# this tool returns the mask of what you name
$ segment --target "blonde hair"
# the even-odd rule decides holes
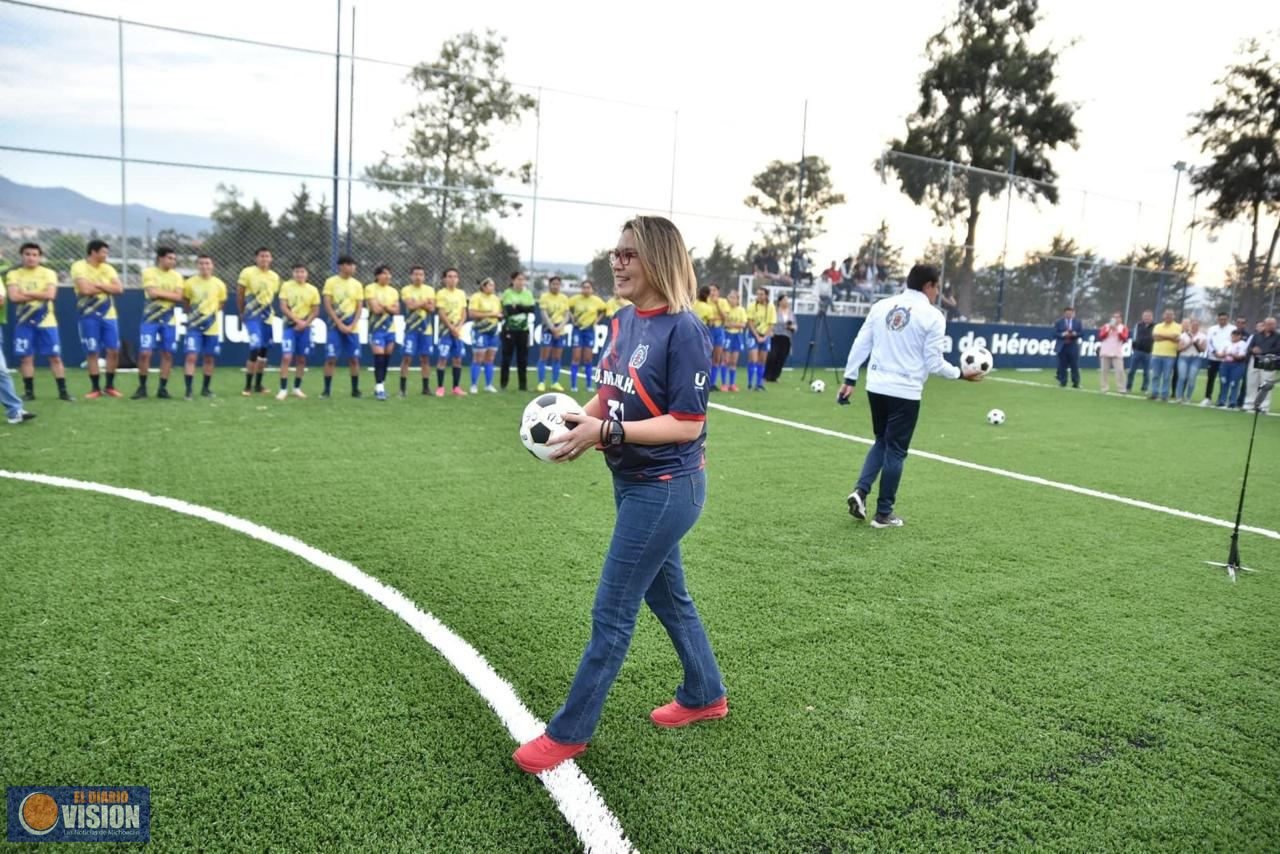
[[[668,315],[690,310],[696,294],[696,275],[682,236],[676,226],[668,219],[656,216],[636,216],[623,225],[622,230],[632,232],[646,280],[666,301]]]

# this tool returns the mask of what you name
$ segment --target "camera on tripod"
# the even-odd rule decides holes
[[[1265,371],[1273,371],[1280,370],[1280,354],[1269,353],[1255,356],[1255,366],[1258,370]]]

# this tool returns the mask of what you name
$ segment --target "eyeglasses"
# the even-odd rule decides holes
[[[619,264],[625,268],[634,260],[638,258],[639,254],[634,250],[625,249],[621,250],[613,250],[609,252],[609,260],[612,266]]]

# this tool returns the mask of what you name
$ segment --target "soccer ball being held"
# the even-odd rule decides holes
[[[520,427],[520,438],[527,450],[535,457],[544,462],[551,462],[551,454],[558,448],[558,444],[547,444],[567,433],[573,428],[565,422],[565,416],[584,413],[581,407],[573,398],[561,393],[541,394],[527,405],[522,415]]]
[[[825,383],[822,379],[815,379],[810,386],[811,391],[819,394],[824,393],[826,388]]]
[[[960,356],[960,369],[964,377],[982,377],[989,373],[993,366],[993,358],[990,352],[984,347],[972,347],[963,351]]]
[[[1006,421],[1006,416],[1002,409],[992,409],[987,414],[986,419],[988,423],[994,426],[1002,425]]]

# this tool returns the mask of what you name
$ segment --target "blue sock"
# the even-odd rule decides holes
[[[540,384],[545,382],[546,374],[546,362],[542,359],[538,359],[538,380]]]
[[[473,360],[470,365],[471,384],[476,386],[480,373],[480,365]]]
[[[754,384],[758,386],[763,386],[762,379],[760,375],[760,366],[758,363],[751,366],[752,370]]]
[[[585,373],[585,386],[587,390],[592,390],[592,378],[593,362],[587,362],[584,367]]]
[[[493,383],[494,367],[491,362],[487,362],[484,366],[484,373],[486,386],[492,386]]]
[[[577,391],[577,386],[579,371],[579,364],[573,363],[571,366],[571,388],[573,391]]]
[[[729,367],[725,369],[728,371],[728,385],[732,386],[732,385],[736,384],[736,367]]]
[[[552,379],[553,383],[558,383],[559,381],[561,369],[561,361],[558,359],[552,363]]]

